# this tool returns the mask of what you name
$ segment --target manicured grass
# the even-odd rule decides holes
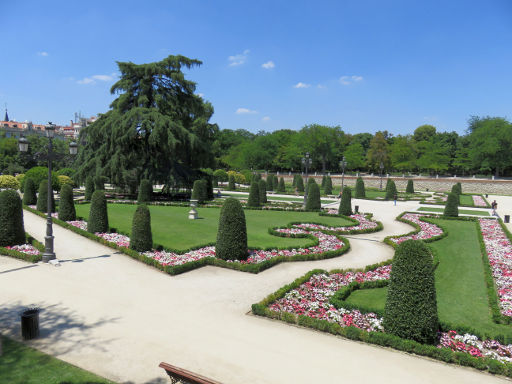
[[[471,210],[463,209],[459,209],[459,214],[463,214],[479,216],[489,216],[489,214],[487,211]],[[428,207],[421,207],[417,209],[419,210],[417,211],[439,212],[444,212],[444,208]]]
[[[443,226],[448,232],[448,237],[428,244],[438,253],[439,263],[435,273],[439,320],[454,325],[463,326],[475,329],[484,334],[490,332],[512,338],[512,326],[497,324],[492,321],[484,276],[484,267],[479,245],[477,228],[475,222],[437,219],[433,221]],[[373,308],[384,309],[387,288],[354,291],[349,297],[351,303]]]
[[[3,354],[0,358],[0,382],[12,384],[62,384],[66,383],[73,384],[114,384],[113,382],[100,377],[89,372],[26,346],[23,344],[4,337],[2,337],[3,345]]]
[[[298,202],[302,202],[304,201],[304,197],[299,196],[295,197],[275,197],[267,192],[267,200],[274,201],[283,201]],[[239,194],[222,193],[223,196],[227,196],[239,199],[247,199],[249,194],[248,193],[243,195]],[[322,197],[322,199],[321,197],[322,202],[334,202],[338,200],[334,199],[330,199]]]
[[[215,242],[216,238],[220,211],[220,208],[198,208],[199,220],[188,220],[189,207],[159,206],[149,206],[151,215],[151,221],[154,243],[172,249],[183,250]],[[266,248],[271,247],[301,247],[311,243],[312,239],[302,238],[289,238],[273,236],[268,233],[269,228],[279,226],[285,226],[292,222],[314,222],[333,226],[348,225],[352,223],[342,218],[321,216],[317,213],[311,212],[245,210],[248,234],[248,247]],[[109,225],[126,234],[130,234],[133,214],[137,205],[113,204],[108,204]],[[88,217],[90,206],[89,204],[76,205],[77,215],[86,218]]]
[[[472,195],[466,195],[462,194],[461,196],[460,194],[460,204],[463,205],[470,206],[474,206],[474,204],[473,200]]]

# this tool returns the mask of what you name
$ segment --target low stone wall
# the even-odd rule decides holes
[[[412,178],[394,177],[390,177],[395,183],[399,191],[405,190],[408,180],[412,179],[414,183],[414,189],[417,191],[431,191],[450,192],[454,184],[458,182],[462,184],[462,193],[503,194],[512,195],[512,180],[493,180],[477,179],[455,178],[441,178],[437,179],[416,177]],[[379,188],[381,181],[380,177],[376,176],[362,176],[366,187],[370,187]],[[353,176],[344,176],[344,185],[355,186],[357,177]],[[337,186],[341,185],[342,176],[331,176],[333,185]],[[284,177],[286,182],[292,183],[294,176],[285,175],[279,175]],[[322,176],[308,176],[316,179],[317,183],[321,184]],[[382,177],[382,185],[384,189],[388,178]]]

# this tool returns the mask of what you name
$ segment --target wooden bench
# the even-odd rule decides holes
[[[223,384],[219,382],[205,377],[182,368],[180,368],[164,362],[159,364],[159,367],[164,369],[171,380],[173,384],[177,383],[190,384]]]

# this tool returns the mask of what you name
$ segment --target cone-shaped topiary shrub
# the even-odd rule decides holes
[[[451,193],[455,195],[456,195],[457,200],[457,204],[460,205],[460,197],[459,188],[457,184],[456,184],[452,186]]]
[[[76,220],[76,214],[73,197],[73,191],[72,187],[68,184],[64,184],[61,188],[60,195],[59,209],[58,216],[59,219],[65,221],[71,221]]]
[[[316,183],[316,182],[309,185],[307,201],[306,202],[306,208],[305,206],[306,211],[316,211],[320,210],[321,206],[320,197],[320,191],[319,187]]]
[[[231,198],[227,198],[223,205],[220,214],[218,230],[216,244],[215,248],[216,252],[216,257],[226,260],[246,260],[248,256],[247,241],[247,235],[245,215],[241,204],[237,199]]]
[[[409,179],[407,185],[406,189],[406,193],[410,194],[414,194],[414,187],[413,180],[411,179]]]
[[[455,193],[449,193],[448,196],[443,215],[449,217],[458,217],[458,201],[459,195]]]
[[[94,179],[94,184],[95,190],[103,190],[105,189],[104,184],[104,180],[102,176],[95,176]]]
[[[259,182],[255,182],[251,184],[250,189],[247,205],[247,206],[252,207],[260,207]]]
[[[140,182],[138,196],[137,202],[140,204],[148,202],[150,202],[152,198],[153,189],[152,184],[148,179],[142,179]]]
[[[213,182],[213,178],[210,176],[206,177],[208,178],[203,179],[205,183],[206,193],[206,200],[212,200],[214,199]]]
[[[90,176],[89,175],[86,179],[85,184],[85,200],[90,201],[95,190],[94,185],[94,181],[92,177]]]
[[[266,187],[266,183],[265,180],[260,180],[258,181],[254,181],[258,183],[259,197],[259,203],[262,204],[267,203]]]
[[[301,175],[297,175],[296,187],[299,192],[304,192],[304,183],[303,179]]]
[[[388,200],[393,200],[395,195],[397,195],[398,194],[396,186],[393,180],[389,178],[386,184],[386,192],[385,199]]]
[[[462,187],[461,182],[457,182],[456,184],[459,196],[460,195],[462,194]]]
[[[192,200],[197,200],[199,204],[201,204],[205,202],[207,198],[207,184],[205,180],[195,180],[193,185],[193,189],[191,197]]]
[[[277,188],[277,192],[284,193],[286,192],[286,188],[284,179],[282,176],[279,181],[279,183]]]
[[[232,191],[236,190],[235,179],[233,175],[229,175],[228,182],[228,190]]]
[[[355,192],[355,198],[365,198],[366,196],[365,191],[365,187],[363,179],[360,177],[358,177],[356,181]]]
[[[17,192],[13,190],[6,190],[1,192],[0,193],[0,246],[3,247],[24,244],[26,240],[25,236],[22,206],[22,202]]]
[[[327,195],[331,195],[332,193],[332,180],[330,176],[327,176],[326,179],[324,189],[324,193]]]
[[[48,212],[47,202],[48,196],[48,183],[46,180],[42,180],[39,186],[37,201],[36,209],[41,212],[45,212],[44,213]],[[51,200],[51,212],[55,212],[55,202],[54,198],[53,191],[52,189]]]
[[[273,176],[272,174],[268,174],[266,179],[266,183],[267,191],[273,191]]]
[[[108,219],[107,207],[107,203],[104,191],[98,190],[93,193],[91,200],[91,203],[88,222],[88,232],[94,233],[97,232],[108,232],[109,228]]]
[[[277,175],[273,175],[273,191],[277,191],[278,186],[279,184],[279,180]]]
[[[153,243],[152,238],[151,223],[150,212],[148,208],[145,204],[140,204],[137,208],[134,214],[132,222],[132,228],[130,240],[130,248],[134,250],[139,252],[143,252],[151,250]]]
[[[325,188],[325,185],[327,176],[325,175],[322,176],[321,188]]]
[[[352,215],[351,204],[351,191],[350,187],[346,186],[343,189],[339,209],[339,214],[342,215],[348,216]]]
[[[309,193],[309,187],[313,184],[317,184],[315,179],[313,177],[309,177],[308,180],[307,185],[308,191],[308,195]]]
[[[32,205],[36,204],[37,200],[36,191],[34,181],[30,178],[24,180],[24,187],[23,204],[28,205]]]
[[[294,175],[292,183],[292,187],[296,187],[297,183],[297,179],[299,175],[298,174],[294,174]]]
[[[393,259],[387,298],[385,306],[384,327],[386,332],[406,339],[410,339],[425,344],[436,344],[439,326],[434,275],[433,258],[428,248],[422,241],[414,240],[409,240],[400,244],[397,248]]]

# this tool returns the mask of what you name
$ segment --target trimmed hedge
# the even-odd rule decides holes
[[[131,233],[130,240],[130,248],[136,251],[140,252],[151,251],[153,244],[151,226],[151,220],[149,208],[144,204],[138,206],[133,216]]]
[[[396,186],[393,180],[392,179],[388,179],[386,185],[386,192],[385,199],[388,200],[393,200],[395,195],[399,194],[398,193]]]
[[[107,208],[107,203],[104,191],[100,190],[96,190],[93,194],[91,200],[91,204],[89,216],[88,221],[88,232],[93,233],[99,232],[104,233],[109,231],[108,217]]]
[[[191,200],[197,200],[199,204],[203,204],[207,199],[207,188],[206,181],[204,180],[195,180],[193,186],[193,190],[191,196]]]
[[[437,340],[437,333],[439,329],[434,273],[434,267],[431,253],[423,241],[408,240],[403,242],[397,247],[393,260],[389,286],[385,309],[385,313],[383,325],[387,333],[406,339],[414,340],[423,344],[434,344]]]
[[[40,255],[33,255],[22,252],[16,250],[4,248],[5,247],[0,247],[0,254],[33,263],[36,263],[42,260],[42,254],[44,251],[44,245],[37,241],[33,237],[26,233],[24,233],[25,239],[24,243],[30,244],[40,251]]]
[[[147,179],[142,179],[140,182],[137,201],[139,205],[140,204],[150,202],[152,199],[153,187],[151,182]]]
[[[247,206],[252,207],[260,207],[260,197],[259,186],[259,182],[255,182],[251,184],[247,204]]]
[[[266,184],[265,180],[261,180],[257,181],[254,181],[258,183],[259,197],[259,203],[262,204],[267,203]]]
[[[48,212],[47,199],[48,201],[48,184],[47,180],[42,180],[39,186],[36,208],[41,212]],[[51,198],[51,212],[55,212],[55,202],[53,193],[53,189],[52,191]]]
[[[277,192],[281,193],[285,193],[286,192],[286,188],[284,179],[282,176],[279,181],[278,187],[277,188]]]
[[[406,189],[406,193],[410,194],[414,194],[414,187],[413,180],[411,179],[409,179],[407,185]]]
[[[233,191],[237,190],[236,189],[235,179],[233,175],[229,175],[228,182],[228,190]]]
[[[85,200],[90,201],[95,190],[93,177],[89,176],[86,178],[85,185]]]
[[[18,194],[15,190],[10,189],[0,192],[0,246],[3,247],[24,244],[26,239],[25,235],[23,217],[22,202]]]
[[[37,198],[36,194],[35,185],[33,179],[30,178],[25,180],[24,185],[23,205],[33,205],[37,203]]]
[[[320,190],[318,185],[314,182],[309,184],[308,193],[305,210],[308,211],[317,211],[321,209]]]
[[[329,195],[333,194],[332,193],[332,180],[330,176],[327,176],[326,179],[324,189],[324,194]]]
[[[456,193],[449,193],[443,214],[443,216],[450,217],[458,217],[458,203],[459,195]]]
[[[366,196],[365,191],[365,187],[363,179],[360,177],[358,177],[356,181],[355,192],[355,198],[365,198]]]
[[[76,212],[74,204],[73,195],[73,188],[69,184],[65,184],[61,186],[60,196],[59,209],[58,216],[60,220],[67,221],[71,221],[76,220]]]
[[[340,215],[348,216],[352,215],[351,204],[351,191],[350,187],[346,186],[345,186],[343,190],[341,199],[339,207],[339,211],[338,211]]]
[[[227,198],[224,203],[220,213],[219,223],[216,243],[215,247],[216,253],[216,257],[225,260],[246,260],[248,256],[247,237],[246,221],[244,212],[241,204],[237,199],[231,198]],[[258,187],[254,182],[251,186],[251,193],[253,190],[252,186]],[[253,193],[257,194],[257,190]]]
[[[301,175],[297,175],[296,187],[299,193],[300,192],[304,192],[304,181]]]

